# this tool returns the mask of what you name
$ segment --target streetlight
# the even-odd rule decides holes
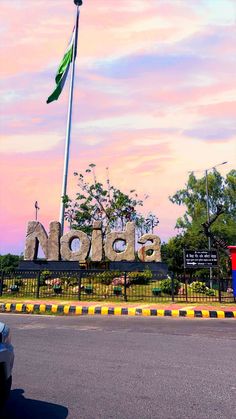
[[[195,172],[205,172],[206,184],[206,210],[207,220],[209,224],[210,219],[209,202],[209,196],[208,179],[208,172],[211,170],[215,169],[215,168],[228,163],[229,162],[225,161],[223,162],[218,164],[214,166],[204,170],[198,170]],[[208,237],[208,249],[211,250],[211,239],[212,238]],[[212,268],[210,268],[210,283],[212,283]]]
[[[206,185],[206,200],[207,218],[208,223],[210,219],[209,206],[209,197],[208,180],[208,172],[211,170],[216,168],[217,167],[229,163],[226,161],[221,163],[220,163],[210,168],[206,169],[205,168]],[[208,238],[209,250],[210,250],[211,245],[211,241],[210,237]]]

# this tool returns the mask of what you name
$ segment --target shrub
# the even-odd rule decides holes
[[[64,276],[60,277],[61,280],[64,285],[69,286],[76,286],[78,283],[78,278],[76,277],[67,276]]]
[[[46,279],[50,278],[51,274],[51,272],[47,270],[43,270],[45,271],[42,271],[40,275],[42,279]]]
[[[206,295],[209,296],[216,296],[216,291],[213,289],[211,289],[207,288],[206,291]]]
[[[171,295],[172,293],[172,280],[170,279],[166,279],[161,281],[160,282],[159,286],[162,292],[166,294]],[[177,279],[174,279],[174,294],[177,295],[180,288],[181,284]]]
[[[190,288],[191,288],[193,292],[197,293],[201,293],[205,294],[207,289],[206,284],[204,282],[198,281],[194,281],[191,285],[190,283]]]
[[[116,271],[110,271],[106,272],[98,273],[94,275],[94,279],[101,281],[102,284],[106,285],[110,285],[115,277],[119,277],[121,274],[120,272]]]
[[[128,273],[128,276],[130,284],[134,284],[143,285],[147,284],[152,278],[152,272],[148,269],[147,269],[142,272],[134,272]]]
[[[41,286],[45,286],[46,282],[45,281],[49,279],[51,274],[51,272],[47,270],[45,270],[41,272],[40,275],[40,280],[39,285]]]

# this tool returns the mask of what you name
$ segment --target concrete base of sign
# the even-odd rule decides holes
[[[76,261],[55,261],[39,260],[29,261],[23,260],[19,262],[18,270],[24,270],[29,271],[27,270],[36,271],[40,271],[45,270],[54,271],[58,270],[59,271],[80,270],[85,268],[84,267],[79,265],[80,264]]]
[[[123,261],[119,262],[107,262],[107,268],[101,267],[101,269],[97,263],[95,269],[90,262],[89,270],[96,269],[94,270],[117,271],[124,271],[131,272],[149,270],[162,278],[166,277],[168,272],[168,268],[166,264],[161,262],[146,262],[145,264],[141,262],[130,262]],[[19,262],[18,270],[32,271],[47,270],[52,271],[83,270],[87,269],[86,265],[81,265],[75,261],[51,261],[43,260],[27,261],[23,260]]]

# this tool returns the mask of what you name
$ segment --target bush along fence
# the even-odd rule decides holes
[[[56,271],[22,271],[18,270],[10,273],[1,272],[0,285],[0,297],[5,298],[9,297],[30,298],[55,298],[79,300],[89,300],[100,301],[104,300],[117,301],[129,301],[166,302],[170,301],[177,302],[219,302],[230,303],[235,302],[231,285],[232,278],[217,278],[215,277],[211,280],[202,278],[191,278],[187,276],[181,276],[174,278],[162,278],[148,270],[141,272],[128,272],[92,270]]]

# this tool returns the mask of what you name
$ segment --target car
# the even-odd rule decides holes
[[[0,407],[4,405],[9,395],[11,387],[12,381],[12,372],[14,360],[14,349],[11,343],[11,336],[9,327],[3,323],[0,322]]]

